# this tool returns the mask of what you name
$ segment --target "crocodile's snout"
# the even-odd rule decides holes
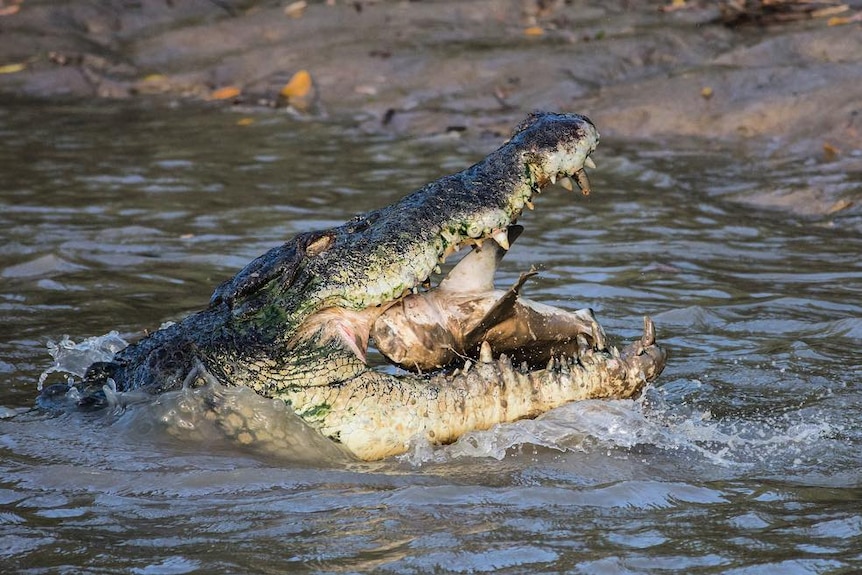
[[[589,156],[596,148],[600,139],[599,133],[591,120],[585,116],[574,114],[533,113],[515,129],[512,140],[519,140],[526,151],[526,157],[533,179],[543,186],[547,183],[556,183],[559,178],[562,185],[572,191],[572,177],[585,196],[590,194],[591,187],[584,167],[595,169],[595,165]]]

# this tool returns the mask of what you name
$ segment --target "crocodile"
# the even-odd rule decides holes
[[[590,309],[570,312],[523,299],[520,288],[535,271],[526,272],[510,290],[493,289],[493,271],[522,228],[515,223],[545,186],[562,181],[591,193],[585,167],[595,167],[590,157],[600,139],[594,123],[581,114],[530,113],[501,147],[473,166],[425,185],[394,204],[358,216],[335,228],[302,233],[254,260],[233,277],[216,288],[207,307],[158,330],[117,352],[110,361],[92,363],[81,380],[73,383],[80,407],[99,407],[112,391],[153,394],[214,384],[248,387],[259,395],[284,401],[303,421],[360,460],[376,460],[406,452],[417,437],[438,445],[453,442],[465,433],[540,414],[569,402],[588,398],[632,398],[662,372],[667,353],[657,344],[653,322],[645,316],[643,336],[622,349],[611,346]],[[243,428],[247,438],[255,433],[249,422],[212,404],[213,415],[233,435]],[[404,369],[370,367],[366,352],[372,340],[386,358]],[[471,250],[436,287],[430,287],[445,260],[463,249]]]

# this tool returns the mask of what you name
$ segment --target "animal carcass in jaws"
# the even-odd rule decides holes
[[[450,272],[435,289],[405,296],[394,303],[375,320],[370,334],[380,352],[390,361],[408,370],[427,371],[458,365],[467,360],[488,359],[504,353],[514,361],[525,362],[532,367],[543,367],[550,358],[563,354],[574,357],[586,347],[605,349],[605,335],[590,309],[584,309],[573,312],[521,298],[520,290],[527,279],[536,274],[533,270],[521,275],[518,281],[507,290],[494,289],[494,274],[507,249],[523,231],[522,226],[512,225],[502,240],[488,241],[474,247]]]

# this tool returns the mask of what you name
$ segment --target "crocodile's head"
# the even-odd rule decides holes
[[[572,178],[585,194],[591,191],[584,167],[594,167],[589,157],[600,141],[595,125],[581,115],[540,113],[529,116],[506,143],[483,160],[461,172],[434,181],[392,205],[367,213],[333,229],[304,233],[258,258],[215,291],[209,307],[118,352],[112,361],[91,366],[83,383],[84,397],[93,398],[110,378],[120,390],[141,389],[157,392],[210,381],[247,386],[263,396],[284,399],[302,419],[364,459],[373,459],[405,451],[408,439],[419,434],[435,442],[452,441],[466,431],[537,414],[572,400],[606,397],[629,398],[660,373],[665,363],[665,352],[656,344],[653,323],[646,318],[643,337],[621,350],[608,345],[604,333],[590,309],[570,312],[522,299],[519,292],[529,272],[507,291],[494,290],[492,274],[519,232],[516,221],[545,186]],[[419,374],[396,376],[369,368],[365,357],[370,338],[389,360]],[[231,412],[225,403],[216,419],[223,428],[251,430],[254,417]],[[472,249],[441,282],[434,276],[448,257],[463,249]]]
[[[589,118],[573,114],[534,113],[521,123],[503,146],[482,161],[465,170],[426,185],[393,205],[359,216],[343,225],[326,231],[303,234],[257,259],[213,294],[212,305],[229,304],[237,324],[251,325],[267,345],[279,340],[291,348],[310,340],[319,343],[336,339],[363,360],[370,329],[379,314],[403,296],[428,285],[432,276],[452,253],[491,240],[508,250],[508,228],[518,220],[525,207],[532,209],[534,197],[548,184],[572,177],[585,194],[590,193],[585,168],[593,165],[589,157],[599,143],[599,134]]]

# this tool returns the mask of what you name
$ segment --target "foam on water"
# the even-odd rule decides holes
[[[842,432],[842,426],[817,419],[815,413],[805,416],[801,413],[771,417],[764,420],[714,419],[709,412],[690,411],[683,415],[675,413],[672,407],[655,402],[654,394],[649,393],[636,400],[589,400],[571,403],[555,409],[535,419],[497,425],[488,430],[467,433],[449,446],[434,446],[425,441],[416,441],[402,460],[416,466],[428,463],[443,463],[462,458],[493,458],[499,460],[519,453],[529,446],[546,448],[563,452],[621,451],[628,452],[645,449],[688,453],[713,466],[750,471],[761,466],[764,472],[776,467],[786,470],[796,466],[803,467],[827,441],[833,439]]]
[[[126,347],[128,343],[121,337],[117,331],[112,331],[104,335],[96,337],[90,337],[79,343],[75,343],[66,335],[58,342],[48,341],[48,353],[53,357],[53,364],[41,373],[36,388],[41,391],[46,380],[53,373],[65,373],[81,379],[90,365],[95,362],[110,360],[116,352]]]
[[[530,445],[563,452],[609,450],[629,451],[646,448],[690,453],[716,466],[752,468],[765,460],[778,461],[781,467],[803,466],[811,453],[823,447],[823,442],[843,433],[841,424],[818,419],[817,413],[786,413],[758,419],[714,418],[711,413],[667,404],[653,388],[636,400],[587,400],[564,405],[535,419],[497,425],[488,430],[468,432],[452,445],[436,446],[423,439],[414,440],[408,452],[399,459],[413,466],[470,458],[492,458],[500,460]],[[118,418],[112,425],[134,437],[210,446],[220,443],[225,449],[237,448],[293,462],[342,462],[350,460],[339,447],[312,429],[281,401],[264,398],[245,387],[225,387],[210,377],[209,385],[164,393],[156,397],[134,392],[120,392],[106,386],[105,392],[112,409],[107,411]],[[54,363],[40,375],[39,388],[51,373],[65,373],[70,381],[81,377],[92,362],[108,360],[127,344],[115,331],[74,344],[68,337],[47,346]],[[239,432],[224,423],[229,420],[243,422]],[[66,399],[74,402],[77,393],[73,388]]]

